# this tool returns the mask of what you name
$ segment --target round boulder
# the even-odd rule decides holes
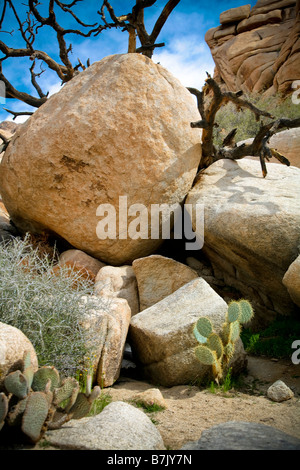
[[[16,132],[2,160],[0,171],[0,192],[13,222],[22,231],[54,234],[66,240],[71,246],[112,265],[118,266],[152,253],[163,240],[151,238],[151,205],[158,204],[177,205],[182,202],[192,185],[201,156],[201,130],[191,129],[190,123],[201,119],[195,101],[187,89],[162,66],[139,54],[122,54],[107,57],[92,65],[69,82],[36,111]]]
[[[0,322],[0,392],[3,388],[3,382],[6,375],[16,370],[23,370],[23,359],[25,353],[30,352],[31,363],[36,371],[38,368],[38,360],[36,353],[32,344],[22,331],[17,328],[7,324]]]

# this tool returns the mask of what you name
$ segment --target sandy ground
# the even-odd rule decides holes
[[[273,361],[269,359],[249,357],[247,374],[243,377],[238,389],[225,393],[219,391],[212,393],[207,389],[200,389],[196,386],[191,385],[168,388],[159,387],[167,405],[166,410],[147,414],[156,425],[161,434],[167,449],[172,450],[180,449],[186,442],[198,440],[201,436],[202,431],[215,425],[229,421],[244,421],[260,423],[274,427],[300,439],[300,365],[293,365],[291,361]],[[113,400],[131,400],[137,393],[154,387],[152,384],[123,377],[112,387],[106,390],[111,395]],[[278,403],[272,401],[266,397],[266,392],[269,386],[279,379],[284,381],[294,392],[294,398],[284,402]]]
[[[204,430],[218,424],[230,421],[239,421],[254,422],[271,426],[300,439],[300,365],[294,365],[288,360],[275,360],[248,356],[248,368],[246,374],[242,376],[237,388],[225,393],[221,390],[216,390],[213,394],[209,388],[200,388],[194,385],[175,386],[171,388],[159,387],[167,405],[165,410],[147,414],[160,432],[167,450],[178,450],[188,442],[198,440]],[[138,393],[155,387],[150,383],[130,377],[128,373],[122,374],[113,387],[105,388],[102,392],[110,395],[113,401],[127,401],[131,403],[134,396]],[[294,397],[284,402],[276,403],[267,398],[266,393],[269,386],[279,379],[285,382],[294,392]],[[29,446],[13,447],[8,450],[59,450],[53,447],[43,446],[43,438],[35,447]]]

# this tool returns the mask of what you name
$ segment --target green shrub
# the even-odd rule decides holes
[[[77,272],[71,272],[69,266],[65,271],[63,267],[54,276],[52,270],[55,264],[55,259],[50,257],[46,254],[41,254],[38,248],[34,248],[26,236],[25,240],[18,239],[8,245],[0,244],[0,321],[20,329],[29,339],[32,343],[38,356],[39,365],[53,365],[64,375],[74,376],[83,360],[84,356],[93,352],[87,350],[86,344],[87,332],[82,325],[82,318],[92,306],[92,301],[86,307],[81,301],[82,296],[92,293],[92,286]]]
[[[216,116],[216,121],[219,127],[215,128],[214,133],[214,141],[217,146],[221,146],[224,138],[228,135],[230,131],[236,128],[238,129],[235,141],[237,142],[255,137],[260,127],[260,123],[256,121],[254,114],[249,110],[244,108],[238,112],[235,105],[230,102],[229,103],[221,107]],[[299,105],[293,104],[290,97],[283,101],[280,97],[273,97],[265,98],[252,96],[244,96],[245,100],[249,101],[258,108],[269,112],[276,118],[285,118],[295,119],[299,117]],[[264,118],[264,122],[269,122],[269,119]]]
[[[250,354],[260,356],[271,357],[281,359],[281,358],[290,359],[293,352],[291,346],[294,341],[300,338],[300,323],[298,319],[286,317],[279,317],[262,331],[254,333],[249,329],[244,330],[241,335],[245,350]]]

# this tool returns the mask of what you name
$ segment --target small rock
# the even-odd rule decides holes
[[[290,388],[283,382],[283,381],[279,380],[272,385],[268,388],[267,393],[267,397],[274,401],[279,402],[285,401],[290,399],[293,398],[294,394]]]
[[[159,255],[154,255],[137,259],[132,264],[137,280],[140,304],[140,312],[154,305],[180,288],[184,285],[197,278],[199,278],[197,272],[185,265],[172,259]]]
[[[222,328],[227,310],[227,304],[208,284],[204,279],[198,278],[190,282],[159,302],[134,316],[131,320],[128,341],[132,347],[133,355],[140,367],[144,376],[152,383],[168,387],[190,383],[197,379],[201,380],[210,372],[211,367],[200,364],[193,351],[198,344],[193,334],[194,323],[202,316],[209,317],[214,325],[215,331],[219,334]],[[240,337],[236,344],[235,352],[230,364],[233,373],[239,373],[245,366],[246,355]]]
[[[284,276],[282,281],[283,283],[286,287],[288,291],[293,302],[299,306],[300,306],[300,254],[293,262],[289,267]]]
[[[70,264],[74,266],[83,270],[85,269],[93,273],[94,277],[96,277],[99,271],[105,264],[84,252],[80,250],[73,249],[65,251],[61,255],[59,261],[59,265]]]
[[[146,406],[157,405],[162,408],[167,408],[167,405],[162,394],[160,390],[156,388],[152,388],[137,394],[133,396],[133,400],[139,402],[143,403]]]

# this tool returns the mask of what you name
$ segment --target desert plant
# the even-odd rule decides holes
[[[89,414],[95,400],[99,397],[101,390],[99,386],[92,387],[92,381],[88,379],[88,385],[85,393],[79,392],[79,384],[73,377],[68,377],[61,380],[59,373],[53,366],[43,366],[33,373],[30,361],[30,352],[25,352],[22,370],[17,370],[10,373],[4,378],[5,393],[0,393],[0,429],[3,433],[7,432],[11,435],[21,436],[33,444],[39,441],[47,429],[56,429],[71,419],[79,419]]]
[[[242,141],[250,138],[254,138],[258,132],[260,127],[260,123],[255,118],[254,114],[248,109],[244,109],[243,112],[237,112],[235,105],[231,102],[229,102],[220,108],[216,116],[217,125],[214,129],[214,141],[216,145],[221,146],[224,139],[232,129],[237,129],[235,138],[236,142]],[[272,96],[272,98],[263,98],[259,95],[247,95],[245,98],[259,109],[266,110],[276,118],[278,119],[284,116],[285,118],[296,119],[299,115],[299,110],[298,105],[292,103],[291,97],[289,96],[284,100],[278,96]]]
[[[212,366],[213,375],[217,383],[223,378],[224,371],[227,369],[229,362],[234,353],[236,340],[240,337],[241,325],[248,323],[253,317],[254,313],[251,305],[247,300],[243,300],[230,302],[226,315],[226,319],[223,325],[222,330],[220,335],[214,332],[213,325],[210,319],[205,317],[200,317],[194,326],[193,333],[199,344],[195,349],[195,356],[202,364]]]
[[[75,270],[71,272],[68,266],[65,271],[63,266],[54,276],[53,271],[56,260],[46,255],[41,255],[39,251],[33,247],[27,238],[16,240],[8,245],[0,244],[0,321],[20,329],[27,336],[34,346],[40,365],[54,365],[62,375],[74,375],[81,366],[84,357],[94,352],[87,350],[87,332],[91,341],[91,332],[85,329],[82,320],[89,310],[95,308],[93,297],[89,295],[89,302],[82,302],[83,297],[93,293],[91,284],[81,273]]]

